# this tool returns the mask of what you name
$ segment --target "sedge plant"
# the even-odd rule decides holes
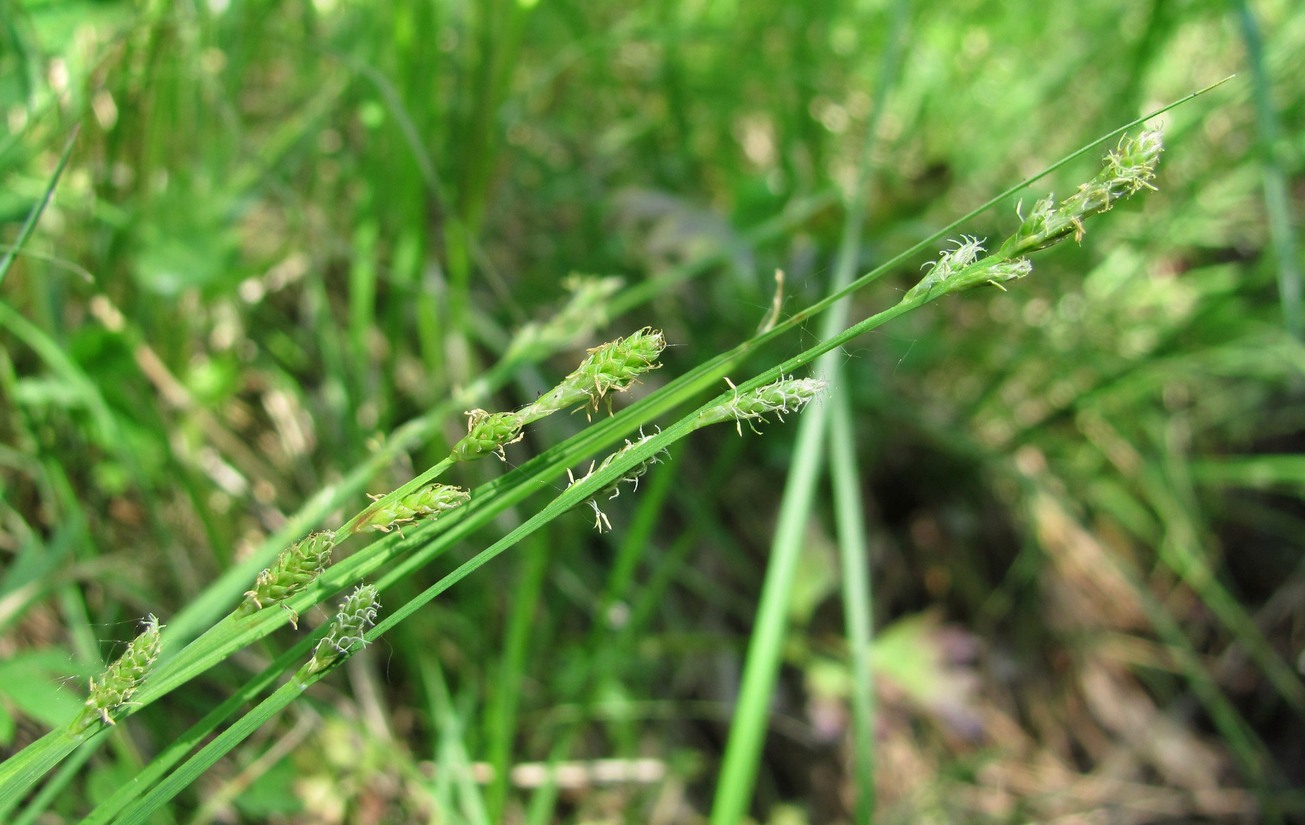
[[[760,4],[404,4],[8,4],[0,62],[8,129],[0,151],[11,229],[0,272],[0,622],[0,771],[31,771],[26,791],[0,795],[0,822],[264,820],[273,817],[473,822],[786,820],[795,802],[815,821],[900,822],[1128,815],[1275,820],[1271,798],[1290,802],[1298,770],[1271,764],[1305,717],[1293,643],[1302,468],[1279,450],[1299,426],[1299,349],[1275,338],[1274,279],[1286,328],[1299,330],[1299,275],[1291,242],[1289,124],[1301,109],[1291,76],[1305,18],[1291,4],[1007,6],[892,3]],[[952,297],[945,284],[1003,248],[1002,238],[1037,213],[1041,194],[1071,192],[1097,150],[1030,191],[1006,190],[999,208],[928,233],[1118,117],[1250,64],[1219,106],[1169,119],[1161,198],[1107,220],[1080,219],[1031,276]],[[669,348],[611,406],[581,397],[533,421],[586,348],[647,325]],[[901,630],[924,606],[982,647],[955,681],[920,662],[944,643]],[[899,301],[908,293],[928,307],[796,367],[783,362]],[[1103,672],[1150,713],[1121,717],[1080,679]],[[710,433],[675,428],[705,402],[731,400]],[[980,751],[957,743],[953,711],[982,722]],[[942,691],[983,688],[940,709],[918,677]],[[988,724],[1010,698],[1022,710],[1016,727]],[[807,382],[811,400],[782,395],[785,381]],[[558,279],[576,266],[609,276]],[[60,156],[70,118],[83,124]]]
[[[38,781],[79,747],[90,746],[130,716],[283,624],[297,624],[306,609],[352,586],[334,621],[281,657],[156,758],[138,778],[101,805],[88,821],[143,821],[245,737],[368,642],[377,639],[471,573],[545,524],[578,507],[588,507],[601,531],[613,527],[600,503],[636,486],[649,467],[664,459],[668,448],[703,427],[726,423],[741,433],[797,413],[831,390],[822,378],[797,374],[821,355],[890,320],[944,296],[987,285],[1000,287],[1030,274],[1029,255],[1070,237],[1082,239],[1088,219],[1150,185],[1162,146],[1158,130],[1120,139],[1098,175],[1065,199],[1041,198],[1008,239],[986,251],[984,242],[968,235],[950,243],[896,305],[862,320],[737,385],[727,375],[756,347],[789,331],[833,301],[889,271],[892,261],[805,311],[664,385],[661,389],[522,464],[516,475],[470,489],[435,481],[460,464],[494,455],[504,460],[532,422],[569,409],[604,412],[611,395],[629,389],[656,366],[667,342],[661,332],[647,327],[592,349],[579,366],[533,403],[508,411],[469,410],[466,435],[453,445],[445,459],[393,491],[380,495],[337,528],[319,528],[291,545],[244,589],[242,600],[230,614],[179,650],[166,652],[160,621],[151,616],[144,633],[93,685],[84,713],[0,766],[0,797],[11,812]],[[745,696],[727,754],[714,820],[737,822],[746,800],[756,754],[756,709],[771,676],[754,677],[754,671],[774,670],[775,630],[757,633],[745,680]],[[570,474],[570,485],[530,517],[406,603],[382,610],[386,588],[443,554],[535,491],[534,479],[555,478],[561,471]],[[656,422],[723,379],[728,388],[659,428]],[[233,723],[229,716],[288,672],[295,669],[289,681]],[[378,540],[346,557],[335,559],[340,543],[353,536],[378,536]],[[610,448],[621,438],[625,443],[577,477],[570,470],[578,460]],[[775,596],[763,595],[763,616]]]

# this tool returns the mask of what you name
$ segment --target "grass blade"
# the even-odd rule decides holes
[[[0,260],[0,285],[4,281],[17,255],[30,237],[45,210],[53,198],[54,192],[71,155],[80,131],[80,125],[75,125],[66,142],[58,163],[47,184],[42,198],[34,205],[14,242]]]

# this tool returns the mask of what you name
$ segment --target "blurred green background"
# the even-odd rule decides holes
[[[851,398],[869,522],[875,611],[877,822],[1256,822],[1305,816],[1305,386],[1298,231],[1305,208],[1305,9],[1293,1],[1117,0],[1067,4],[821,0],[803,3],[663,2],[76,2],[0,0],[0,221],[7,252],[43,196],[73,127],[81,126],[52,201],[0,284],[0,754],[10,754],[77,708],[84,683],[152,611],[166,622],[315,495],[364,463],[388,434],[478,378],[525,323],[550,317],[572,272],[621,277],[609,323],[569,354],[519,371],[488,409],[526,404],[574,365],[584,348],[648,324],[666,331],[665,374],[675,376],[756,333],[783,269],[785,315],[827,295],[849,187],[868,173],[857,269],[866,271],[1076,148],[1144,113],[1236,72],[1236,79],[1168,114],[1158,188],[1092,223],[1082,244],[1045,252],[1029,280],[932,304],[848,347],[840,392]],[[599,536],[586,509],[556,522],[450,591],[217,766],[175,804],[175,822],[477,822],[696,822],[708,812],[792,445],[791,428],[772,424],[762,437],[705,431],[606,509],[616,529]],[[849,680],[834,531],[823,501],[809,531],[752,815],[776,823],[852,821]],[[135,717],[68,784],[45,821],[77,818],[294,637],[275,637]],[[455,417],[376,475],[368,489],[389,490],[442,457],[466,425]],[[927,255],[855,296],[854,319],[891,305],[918,277]],[[1022,195],[1067,194],[1095,171],[1095,151]],[[578,415],[540,428],[509,456],[515,464],[585,425]],[[998,240],[1016,227],[1014,198],[959,229]],[[513,766],[510,776],[451,789],[452,764]],[[743,378],[814,342],[814,327],[753,360]],[[555,794],[538,791],[548,763],[571,769]],[[487,461],[464,469],[468,485],[511,469]],[[410,582],[415,594],[452,563]]]

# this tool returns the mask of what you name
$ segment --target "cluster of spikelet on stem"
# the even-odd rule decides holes
[[[666,344],[662,332],[646,327],[625,338],[619,338],[589,350],[586,359],[554,388],[532,403],[513,411],[491,413],[480,409],[468,411],[468,434],[453,446],[450,456],[457,461],[470,461],[494,454],[506,461],[505,448],[521,439],[526,425],[559,411],[581,404],[596,409],[609,392],[627,390],[640,375],[658,366],[657,361]]]
[[[964,235],[929,265],[927,274],[903,296],[902,303],[923,303],[944,295],[986,284],[996,285],[1028,275],[1032,267],[1025,255],[1049,247],[1072,235],[1081,241],[1086,218],[1110,210],[1115,202],[1151,186],[1162,145],[1159,130],[1147,130],[1136,138],[1124,137],[1106,157],[1101,172],[1060,202],[1051,196],[1038,200],[1026,218],[1018,208],[1020,227],[989,255],[981,239]],[[525,426],[558,411],[579,406],[594,410],[613,392],[626,390],[657,363],[666,343],[662,333],[647,327],[594,348],[576,369],[535,401],[516,410],[492,413],[477,408],[468,412],[468,433],[452,446],[447,463],[475,460],[493,453],[506,461],[505,447],[522,440]],[[379,497],[338,531],[316,531],[283,551],[271,567],[261,572],[235,613],[246,616],[301,593],[328,567],[335,544],[347,536],[367,530],[391,531],[421,519],[435,518],[467,503],[470,492],[455,486],[429,483],[416,489],[403,488]],[[73,724],[80,731],[98,719],[108,725],[131,700],[160,653],[160,623],[151,614],[143,631],[97,681],[92,678],[84,712]],[[731,399],[699,413],[691,428],[733,421],[741,436],[744,421],[755,431],[757,422],[799,411],[826,388],[820,379],[783,377],[745,393],[736,390]],[[306,677],[327,670],[361,646],[365,629],[374,622],[378,608],[376,587],[361,584],[341,605],[336,619],[302,672]],[[637,486],[639,479],[666,454],[663,449],[634,466],[586,501],[595,514],[595,525],[600,531],[611,526],[596,501],[617,496],[623,483]],[[566,332],[558,326],[533,328],[512,347],[517,357]],[[576,284],[574,304],[599,301],[615,287],[614,282],[597,281],[591,290]],[[641,431],[639,438],[626,444],[572,484],[591,477],[650,439]],[[290,623],[297,623],[297,615],[290,609]],[[577,324],[591,313],[579,312]]]
[[[823,379],[807,378],[800,379],[789,376],[780,378],[759,388],[741,392],[726,378],[734,392],[731,399],[701,412],[693,423],[694,430],[717,423],[733,421],[741,437],[744,420],[757,433],[756,422],[766,420],[765,415],[774,415],[782,421],[785,414],[800,412],[806,405],[826,389],[827,384]],[[666,454],[664,449],[645,458],[581,503],[590,507],[595,516],[595,527],[600,533],[611,529],[610,521],[599,505],[599,499],[610,500],[619,496],[621,484],[628,484],[637,490],[639,481],[652,465],[659,463]],[[627,439],[624,446],[608,456],[596,467],[592,464],[584,476],[576,477],[569,470],[570,486],[577,485],[597,472],[601,473],[614,463],[652,438],[640,431],[640,437],[633,441]]]
[[[450,451],[449,462],[469,461],[494,453],[505,459],[505,447],[521,439],[524,426],[553,413],[579,405],[595,409],[612,393],[628,389],[646,372],[658,366],[657,360],[666,345],[661,332],[647,328],[591,349],[581,364],[555,387],[534,402],[514,411],[491,413],[480,409],[469,412],[468,432]],[[389,532],[421,519],[432,519],[461,507],[470,499],[470,491],[451,485],[427,483],[414,490],[372,496],[373,503],[348,521],[341,530],[315,532],[283,551],[272,566],[262,571],[236,611],[238,615],[249,615],[277,603],[289,610],[292,625],[299,617],[285,605],[288,599],[304,591],[330,564],[334,546],[345,537],[370,530]],[[309,672],[318,672],[355,648],[361,637],[360,625],[370,624],[375,615],[376,590],[360,588],[341,607],[340,617],[329,635],[318,646]],[[547,338],[551,333],[544,327],[533,336]],[[577,290],[578,299],[589,293]]]
[[[1002,283],[1024,277],[1032,271],[1032,265],[1025,255],[1051,246],[1070,236],[1080,242],[1085,232],[1084,221],[1094,215],[1110,210],[1115,203],[1144,189],[1154,189],[1152,182],[1162,147],[1161,130],[1150,129],[1133,138],[1125,136],[1105,157],[1101,171],[1090,181],[1081,185],[1075,193],[1058,202],[1052,195],[1037,201],[1027,218],[1017,209],[1022,224],[993,253],[986,255],[981,239],[965,235],[935,261],[927,263],[928,273],[903,296],[903,302],[925,301],[985,284],[1001,287]]]

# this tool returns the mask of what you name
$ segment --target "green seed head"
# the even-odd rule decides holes
[[[594,398],[595,402],[609,391],[623,391],[634,383],[638,376],[659,366],[657,361],[666,344],[663,332],[646,327],[625,338],[609,342],[591,350],[589,358],[573,376],[581,384],[591,381],[596,391]]]
[[[312,658],[306,667],[307,674],[316,673],[338,663],[366,644],[363,633],[374,623],[379,608],[377,588],[373,585],[359,585],[340,605],[339,610],[326,635],[318,642]]]
[[[563,381],[561,385],[575,389],[577,398],[585,398],[595,405],[610,391],[622,391],[630,387],[640,375],[659,366],[657,361],[666,344],[663,334],[659,331],[646,327],[625,338],[619,338],[591,349],[585,361]]]
[[[385,532],[422,518],[434,518],[463,504],[469,499],[470,493],[463,488],[435,483],[428,485],[402,498],[370,511],[355,529],[356,533],[368,529]],[[371,496],[375,502],[384,501],[385,495]]]
[[[157,659],[161,648],[161,625],[156,617],[151,614],[144,621],[144,629],[128,646],[127,650],[105,670],[98,682],[93,677],[90,681],[90,691],[85,703],[87,710],[76,724],[80,729],[97,717],[105,724],[114,725],[113,714],[120,708],[134,704],[130,701]]]
[[[500,459],[506,461],[505,447],[523,439],[522,428],[526,422],[522,415],[517,412],[490,413],[484,410],[476,409],[467,412],[468,420],[468,434],[452,447],[451,456],[458,461],[469,461],[478,459],[492,453],[498,455]]]
[[[584,361],[555,387],[532,404],[519,410],[527,423],[577,404],[587,404],[595,409],[608,392],[628,389],[642,374],[658,367],[657,359],[666,346],[662,332],[646,327],[625,338],[619,338],[589,350]]]
[[[1038,201],[1027,219],[1021,215],[1022,224],[1015,234],[1004,243],[998,253],[1000,257],[1009,258],[1046,248],[1071,235],[1080,242],[1085,232],[1083,221],[1089,217],[1109,210],[1115,202],[1145,189],[1154,189],[1152,182],[1163,146],[1162,134],[1158,128],[1142,132],[1137,138],[1123,137],[1115,149],[1105,156],[1102,170],[1090,181],[1080,185],[1075,193],[1057,204],[1052,196]]]
[[[1081,240],[1082,228],[1078,222],[1091,215],[1109,210],[1116,200],[1130,196],[1143,189],[1155,189],[1151,183],[1162,147],[1161,133],[1157,130],[1148,130],[1135,139],[1126,137],[1122,138],[1116,149],[1106,155],[1102,171],[1091,181],[1081,185],[1076,193],[1065,200],[1060,206],[1058,212],[1062,218],[1076,222],[1076,240]]]
[[[782,421],[785,414],[800,412],[810,401],[825,391],[828,383],[821,379],[809,378],[799,379],[788,377],[740,394],[736,389],[733,399],[709,409],[700,414],[697,428],[726,421],[734,421],[741,436],[741,423],[748,420],[750,428],[756,433],[755,422],[765,420],[766,415],[773,414]]]
[[[273,566],[262,571],[256,579],[255,587],[244,594],[245,598],[238,610],[243,614],[251,614],[271,604],[281,603],[305,589],[330,564],[332,549],[335,543],[335,534],[331,531],[319,531],[311,534],[280,553]],[[292,620],[292,625],[298,621],[296,615]]]

